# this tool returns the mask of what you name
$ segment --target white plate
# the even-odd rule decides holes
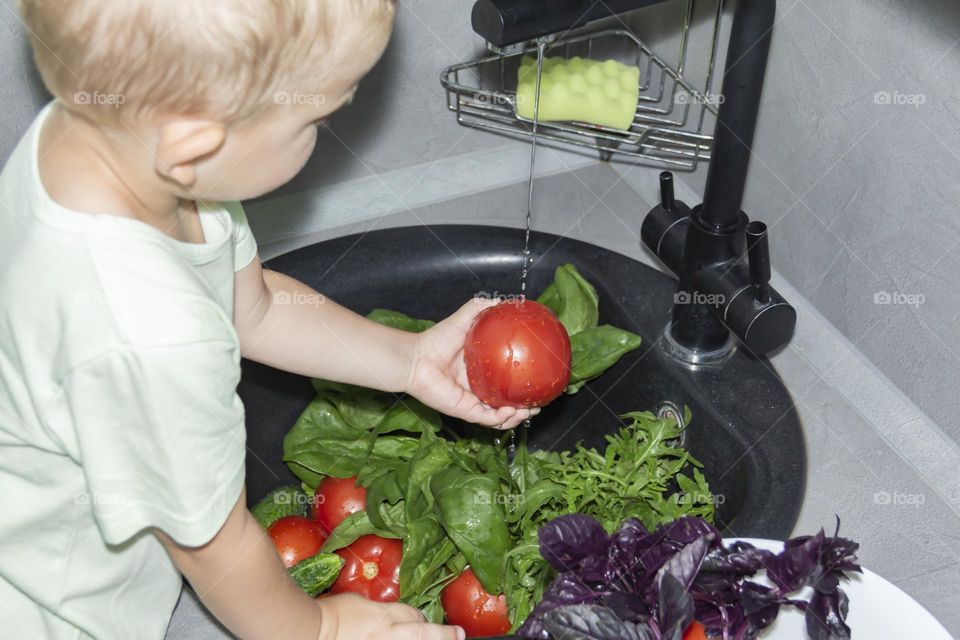
[[[864,569],[862,575],[852,574],[851,579],[840,584],[849,598],[849,613],[846,621],[851,630],[852,640],[954,640],[929,612],[897,587],[871,571]],[[760,637],[764,640],[806,640],[803,614],[792,607],[782,607],[776,621]],[[736,538],[724,542],[740,540],[777,553],[783,550],[783,542],[763,539]],[[807,599],[810,594],[808,590],[800,594]]]

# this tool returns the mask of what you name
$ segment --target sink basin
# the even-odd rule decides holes
[[[783,539],[790,534],[797,518],[805,487],[805,443],[793,402],[768,361],[738,351],[725,363],[696,371],[673,362],[658,345],[670,319],[675,287],[674,280],[643,264],[597,246],[549,234],[533,233],[530,240],[534,265],[528,276],[529,292],[539,293],[552,279],[555,267],[571,261],[600,292],[600,320],[641,334],[644,344],[574,396],[563,396],[535,419],[529,435],[532,448],[567,449],[579,442],[602,448],[604,435],[619,427],[618,414],[655,408],[664,401],[691,408],[693,418],[684,436],[684,444],[704,465],[703,471],[717,497],[717,523],[727,536]],[[333,239],[270,260],[268,267],[293,276],[357,312],[366,313],[376,307],[395,309],[415,317],[441,319],[477,293],[517,294],[519,287],[522,233],[514,229],[460,225],[398,228]],[[309,380],[245,360],[239,392],[246,405],[248,438],[247,483],[251,504],[272,489],[295,479],[282,462],[282,439],[313,395]]]

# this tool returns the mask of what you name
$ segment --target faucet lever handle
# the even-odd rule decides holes
[[[675,199],[673,179],[673,175],[670,171],[665,171],[660,174],[661,207],[664,211],[671,212],[675,210]]]
[[[770,299],[770,289],[769,282],[771,278],[771,273],[767,226],[761,221],[752,221],[746,225],[746,236],[747,242],[750,279],[756,290],[758,300],[762,303],[767,303]]]

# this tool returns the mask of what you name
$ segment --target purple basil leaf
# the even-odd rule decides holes
[[[705,560],[701,571],[711,573],[729,573],[735,576],[751,576],[764,569],[767,562],[776,555],[770,551],[754,547],[748,543],[742,542],[735,542],[727,548],[722,548],[711,551]]]
[[[682,550],[667,561],[660,570],[661,573],[668,573],[680,582],[684,590],[688,590],[698,574],[712,542],[713,533],[708,533],[686,545]]]
[[[628,622],[620,619],[609,609],[601,605],[573,605],[555,609],[548,613],[545,620],[545,626],[548,632],[555,637],[565,640],[659,640],[647,625]]]
[[[602,525],[591,517],[580,514],[570,514],[558,517],[542,527],[538,535],[541,554],[554,569],[559,572],[576,570],[585,557],[605,555],[608,543],[608,536]]]
[[[657,570],[672,554],[671,550],[660,546],[662,534],[648,532],[640,521],[635,519],[626,519],[618,531],[611,536],[605,580],[610,586],[630,593],[641,594],[645,593],[654,579]],[[652,607],[655,601],[648,604]]]
[[[632,567],[645,550],[651,546],[654,536],[647,531],[639,520],[633,519],[626,519],[621,526],[610,538],[609,558],[612,564],[620,565],[626,568]]]
[[[577,572],[584,581],[590,583],[601,583],[612,584],[617,580],[617,571],[612,568],[607,555],[592,555],[584,558],[580,561]]]
[[[781,601],[773,589],[751,581],[745,581],[741,587],[741,602],[743,609],[744,615],[749,625],[751,632],[758,632],[769,626],[776,619],[780,609]]]
[[[594,591],[577,576],[569,571],[558,575],[545,591],[542,599],[535,607],[519,630],[521,636],[533,638],[547,638],[544,624],[545,616],[552,610],[569,605],[595,602],[600,597],[607,595],[605,591]]]
[[[823,562],[827,570],[833,572],[863,572],[857,560],[856,552],[859,548],[859,544],[851,540],[838,537],[828,538],[821,553]]]
[[[816,536],[797,538],[787,541],[783,551],[767,562],[767,576],[785,593],[790,593],[818,580],[822,571],[820,561],[820,550],[825,541],[825,536],[822,529]]]
[[[832,593],[838,589],[839,583],[839,577],[843,573],[834,573],[830,572],[824,573],[820,572],[816,577],[815,581],[812,581],[810,585],[817,591],[826,594]]]
[[[599,600],[599,603],[608,608],[620,618],[626,621],[635,622],[645,622],[650,619],[652,612],[646,604],[643,599],[634,594],[617,591],[605,596]]]
[[[850,640],[850,629],[845,622],[848,611],[848,598],[842,590],[838,589],[830,593],[815,592],[807,608],[805,619],[807,634],[811,640]]]
[[[694,517],[686,516],[677,520],[663,528],[663,534],[666,539],[674,543],[681,545],[685,545],[690,543],[697,539],[709,534],[713,534],[714,547],[718,548],[722,546],[720,542],[721,538],[720,533],[717,529],[702,519]]]
[[[669,571],[664,571],[659,574],[658,581],[659,590],[658,607],[658,620],[662,640],[682,640],[683,634],[694,618],[694,606],[692,598],[681,581]]]

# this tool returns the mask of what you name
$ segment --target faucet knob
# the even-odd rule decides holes
[[[763,222],[753,221],[746,225],[746,238],[747,242],[750,279],[755,288],[758,301],[767,304],[770,300],[770,289],[771,269],[767,227]]]
[[[673,178],[673,174],[668,171],[663,171],[659,177],[660,181],[661,203],[661,207],[664,211],[671,212],[675,209],[675,198]]]

